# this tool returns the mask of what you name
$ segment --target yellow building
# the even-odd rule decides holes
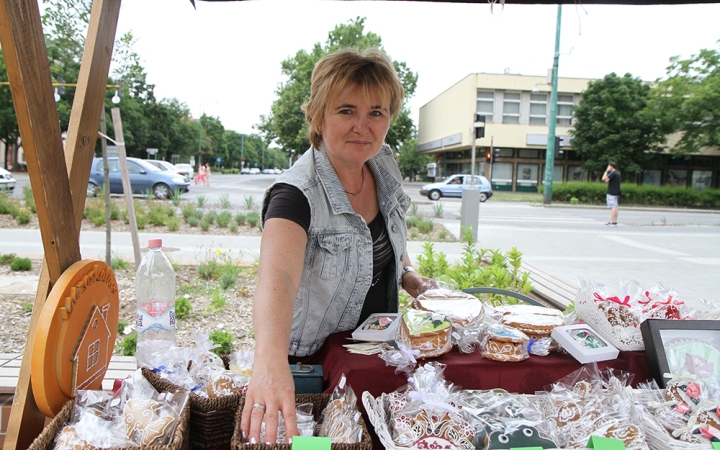
[[[491,182],[494,190],[523,191],[536,192],[543,182],[550,111],[550,83],[546,77],[504,74],[475,73],[469,75],[421,107],[418,128],[418,153],[436,155],[436,180],[458,173],[470,173],[472,140],[474,136],[473,124],[476,113],[485,116],[485,136],[476,140],[476,173],[484,174]],[[688,158],[673,158],[670,154],[663,155],[663,163],[655,170],[648,170],[637,180],[624,180],[656,185],[684,185],[700,189],[718,186],[720,174],[720,151],[705,149],[699,154]],[[573,107],[579,103],[582,93],[593,79],[575,78],[558,78],[558,89],[556,135],[563,140],[555,157],[553,182],[588,180],[588,174],[580,170],[581,160],[572,149],[569,133],[573,123]],[[486,157],[492,148],[496,150],[493,164],[486,164]]]

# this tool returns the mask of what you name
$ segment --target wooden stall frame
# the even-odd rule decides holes
[[[34,1],[2,0],[0,4],[0,41],[4,53],[11,90],[24,149],[44,248],[44,260],[28,332],[28,337],[16,389],[4,446],[5,449],[27,448],[44,427],[45,419],[35,403],[31,387],[31,352],[34,334],[39,316],[48,294],[59,277],[69,266],[80,260],[79,235],[89,176],[104,99],[120,7],[120,0],[94,0],[77,87],[73,104],[65,150],[62,142],[61,133],[53,92],[52,82],[38,4]]]

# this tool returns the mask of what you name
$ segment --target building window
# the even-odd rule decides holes
[[[567,181],[580,181],[584,182],[588,180],[588,175],[586,171],[580,169],[580,166],[568,166],[568,176]]]
[[[530,105],[530,119],[529,123],[532,124],[546,125],[547,109],[547,93],[541,94],[531,94]]]
[[[519,123],[520,113],[520,93],[511,93],[508,92],[504,93],[503,108],[503,118],[502,123]]]
[[[712,181],[712,171],[704,171],[692,170],[692,188],[700,191],[711,187]]]
[[[643,172],[643,178],[642,185],[652,185],[657,187],[661,187],[661,170],[647,170]]]
[[[518,156],[520,158],[526,158],[539,159],[540,157],[540,150],[536,149],[519,149]]]
[[[482,115],[486,117],[486,122],[493,122],[494,102],[494,91],[477,91],[477,113]]]
[[[572,116],[574,103],[574,99],[572,94],[558,94],[557,107],[557,125],[563,125],[568,126],[572,125]]]

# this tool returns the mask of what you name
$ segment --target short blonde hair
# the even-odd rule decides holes
[[[322,123],[327,107],[351,86],[357,86],[363,89],[367,98],[372,94],[379,94],[384,103],[389,100],[389,111],[391,123],[395,121],[400,111],[404,98],[404,89],[389,57],[383,52],[377,49],[370,48],[361,51],[353,48],[344,48],[322,57],[315,66],[312,76],[310,100],[301,106],[305,112],[309,138],[314,148],[319,148],[322,141]]]

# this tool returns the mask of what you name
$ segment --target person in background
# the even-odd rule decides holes
[[[205,184],[205,176],[206,178],[205,171],[205,166],[204,164],[200,164],[198,168],[198,172],[195,184]]]
[[[210,186],[210,179],[211,171],[210,167],[208,163],[206,163],[205,166],[205,184],[206,186]]]
[[[607,168],[602,177],[603,181],[608,183],[607,193],[606,197],[607,205],[611,212],[610,217],[610,221],[605,224],[606,226],[617,227],[618,211],[620,197],[622,192],[620,187],[621,181],[621,175],[617,168],[617,163],[612,161],[608,164]]]
[[[417,296],[425,284],[434,282],[414,271],[407,253],[405,216],[411,200],[403,191],[401,175],[391,149],[384,141],[390,125],[397,117],[403,104],[404,90],[390,59],[378,49],[363,50],[342,49],[323,57],[316,65],[312,74],[310,99],[303,107],[309,127],[310,148],[267,189],[262,208],[264,225],[258,271],[259,278],[254,297],[253,322],[256,342],[253,372],[242,413],[241,430],[245,439],[252,443],[259,443],[261,423],[265,417],[265,442],[275,444],[279,411],[283,417],[288,438],[298,434],[295,412],[294,382],[288,364],[302,361],[317,352],[330,334],[354,329],[372,313],[397,311],[400,284],[411,296]]]

